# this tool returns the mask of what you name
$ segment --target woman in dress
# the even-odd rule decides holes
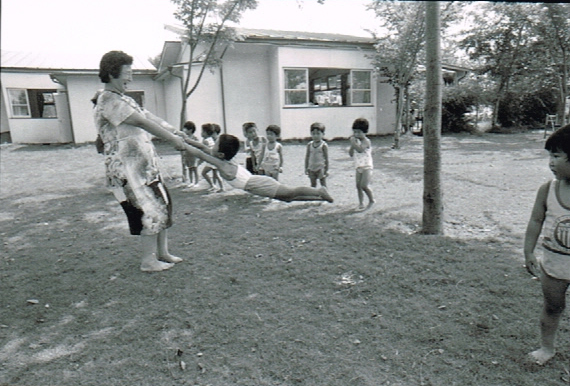
[[[107,185],[121,205],[127,217],[131,235],[141,235],[143,249],[140,270],[150,272],[161,271],[169,268],[183,259],[169,254],[168,247],[167,230],[172,224],[172,207],[171,200],[158,168],[158,156],[151,140],[152,134],[169,142],[178,150],[183,150],[185,146],[181,134],[166,122],[140,107],[135,101],[124,93],[128,84],[132,79],[132,57],[121,51],[110,51],[103,56],[100,63],[99,74],[101,81],[105,84],[104,89],[98,92],[93,100],[95,105],[94,112],[95,123],[104,146]]]

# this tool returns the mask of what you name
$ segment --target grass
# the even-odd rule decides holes
[[[447,136],[443,138],[443,179],[446,208],[445,236],[426,236],[415,233],[421,225],[422,138],[403,137],[402,151],[389,150],[390,138],[374,138],[376,168],[373,187],[379,204],[368,213],[357,213],[352,168],[342,141],[332,142],[330,189],[336,204],[278,203],[233,191],[222,194],[186,192],[171,185],[176,224],[170,232],[171,250],[188,260],[163,273],[148,274],[138,271],[138,238],[127,236],[125,216],[104,188],[102,159],[91,146],[31,146],[3,145],[0,150],[2,174],[0,219],[4,246],[0,274],[0,385],[214,385],[330,385],[427,385],[544,386],[568,384],[570,325],[567,311],[560,326],[557,357],[543,368],[527,363],[525,355],[538,345],[538,315],[541,305],[540,287],[522,268],[521,241],[537,186],[549,177],[540,132],[509,135]],[[302,170],[304,144],[285,144],[286,169],[281,178],[287,183],[308,184]],[[173,179],[179,175],[178,155],[161,145],[163,168]]]

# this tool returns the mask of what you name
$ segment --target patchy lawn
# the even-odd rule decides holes
[[[358,212],[353,166],[346,152],[348,141],[331,142],[329,189],[336,203],[281,203],[231,190],[221,193],[207,193],[203,188],[187,192],[176,184],[180,174],[179,155],[162,144],[158,145],[175,208],[175,225],[170,231],[170,251],[187,259],[169,271],[151,274],[139,272],[139,238],[130,236],[122,210],[103,186],[103,159],[92,146],[38,146],[4,145],[0,146],[2,249],[0,276],[0,384],[33,386],[60,385],[201,385],[307,385],[332,386],[421,385],[542,386],[570,384],[570,318],[567,310],[559,328],[557,357],[543,368],[526,363],[525,354],[538,346],[538,317],[541,305],[540,286],[522,268],[522,238],[538,186],[551,177],[541,131],[511,135],[445,136],[442,141],[445,218],[445,236],[425,236],[414,233],[421,227],[423,138],[404,135],[401,150],[390,150],[391,138],[374,138],[375,173],[373,187],[378,203],[369,212]],[[303,172],[305,144],[285,143],[285,168],[281,180],[292,185],[310,184]]]

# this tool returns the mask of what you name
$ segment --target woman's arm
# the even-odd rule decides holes
[[[184,140],[182,138],[167,130],[154,121],[147,118],[142,114],[136,111],[135,111],[125,119],[123,122],[130,125],[139,127],[153,135],[169,142],[173,145],[176,150],[184,150],[185,148]]]
[[[224,179],[230,180],[234,179],[237,171],[237,167],[231,164],[227,161],[213,156],[210,154],[209,149],[206,152],[196,147],[189,145],[185,145],[185,151],[206,162],[216,167]],[[203,145],[198,142],[198,144]]]

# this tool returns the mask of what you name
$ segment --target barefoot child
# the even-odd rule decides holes
[[[372,191],[369,187],[373,169],[373,162],[371,148],[371,141],[365,136],[368,131],[369,125],[367,120],[363,118],[355,119],[352,127],[353,135],[350,139],[349,155],[353,158],[356,170],[356,185],[359,202],[359,210],[369,209],[375,202]],[[364,192],[367,196],[369,201],[366,209],[364,206]]]
[[[312,139],[307,145],[305,161],[305,172],[310,178],[311,187],[317,187],[317,180],[320,181],[321,186],[326,187],[326,178],[328,175],[328,167],[329,163],[328,156],[328,145],[323,139],[325,129],[325,125],[316,121],[310,128],[310,132]]]
[[[185,152],[181,152],[182,170],[182,178],[184,183],[191,187],[198,184],[197,158],[190,154]],[[182,132],[185,133],[192,140],[198,141],[198,139],[195,135],[196,127],[193,121],[188,121],[183,125]]]
[[[290,187],[279,182],[269,176],[261,175],[252,175],[247,169],[240,165],[233,159],[239,150],[240,144],[238,138],[232,135],[226,134],[220,135],[211,152],[204,146],[200,143],[186,139],[186,142],[193,146],[188,146],[186,151],[192,153],[197,157],[217,167],[220,174],[231,186],[237,189],[241,189],[253,194],[265,197],[268,197],[287,202],[296,201],[327,201],[332,203],[333,199],[324,187],[317,189],[309,187]]]
[[[282,173],[283,160],[282,145],[276,140],[279,138],[281,130],[278,125],[269,125],[266,130],[266,134],[267,142],[263,151],[264,156],[260,166],[260,171],[263,171],[263,174],[271,177],[278,181],[279,177],[279,173]]]
[[[530,358],[539,365],[543,365],[555,355],[554,339],[565,304],[566,292],[570,283],[570,125],[566,125],[555,132],[546,140],[545,149],[549,151],[550,157],[549,166],[555,178],[541,186],[538,191],[526,232],[524,244],[525,266],[532,275],[540,278],[544,301],[543,309],[540,317],[541,347],[529,354]],[[543,257],[537,261],[534,252],[541,230],[542,235]]]
[[[219,177],[216,169],[210,165],[204,165],[202,172],[202,177],[206,180],[209,185],[208,192],[219,192],[223,191],[223,185],[221,180]],[[202,124],[202,136],[203,140],[202,143],[207,149],[212,149],[215,143],[217,137],[216,128],[215,124],[210,123]],[[214,187],[217,182],[219,187],[219,188]],[[208,176],[211,171],[212,173],[212,177]]]

